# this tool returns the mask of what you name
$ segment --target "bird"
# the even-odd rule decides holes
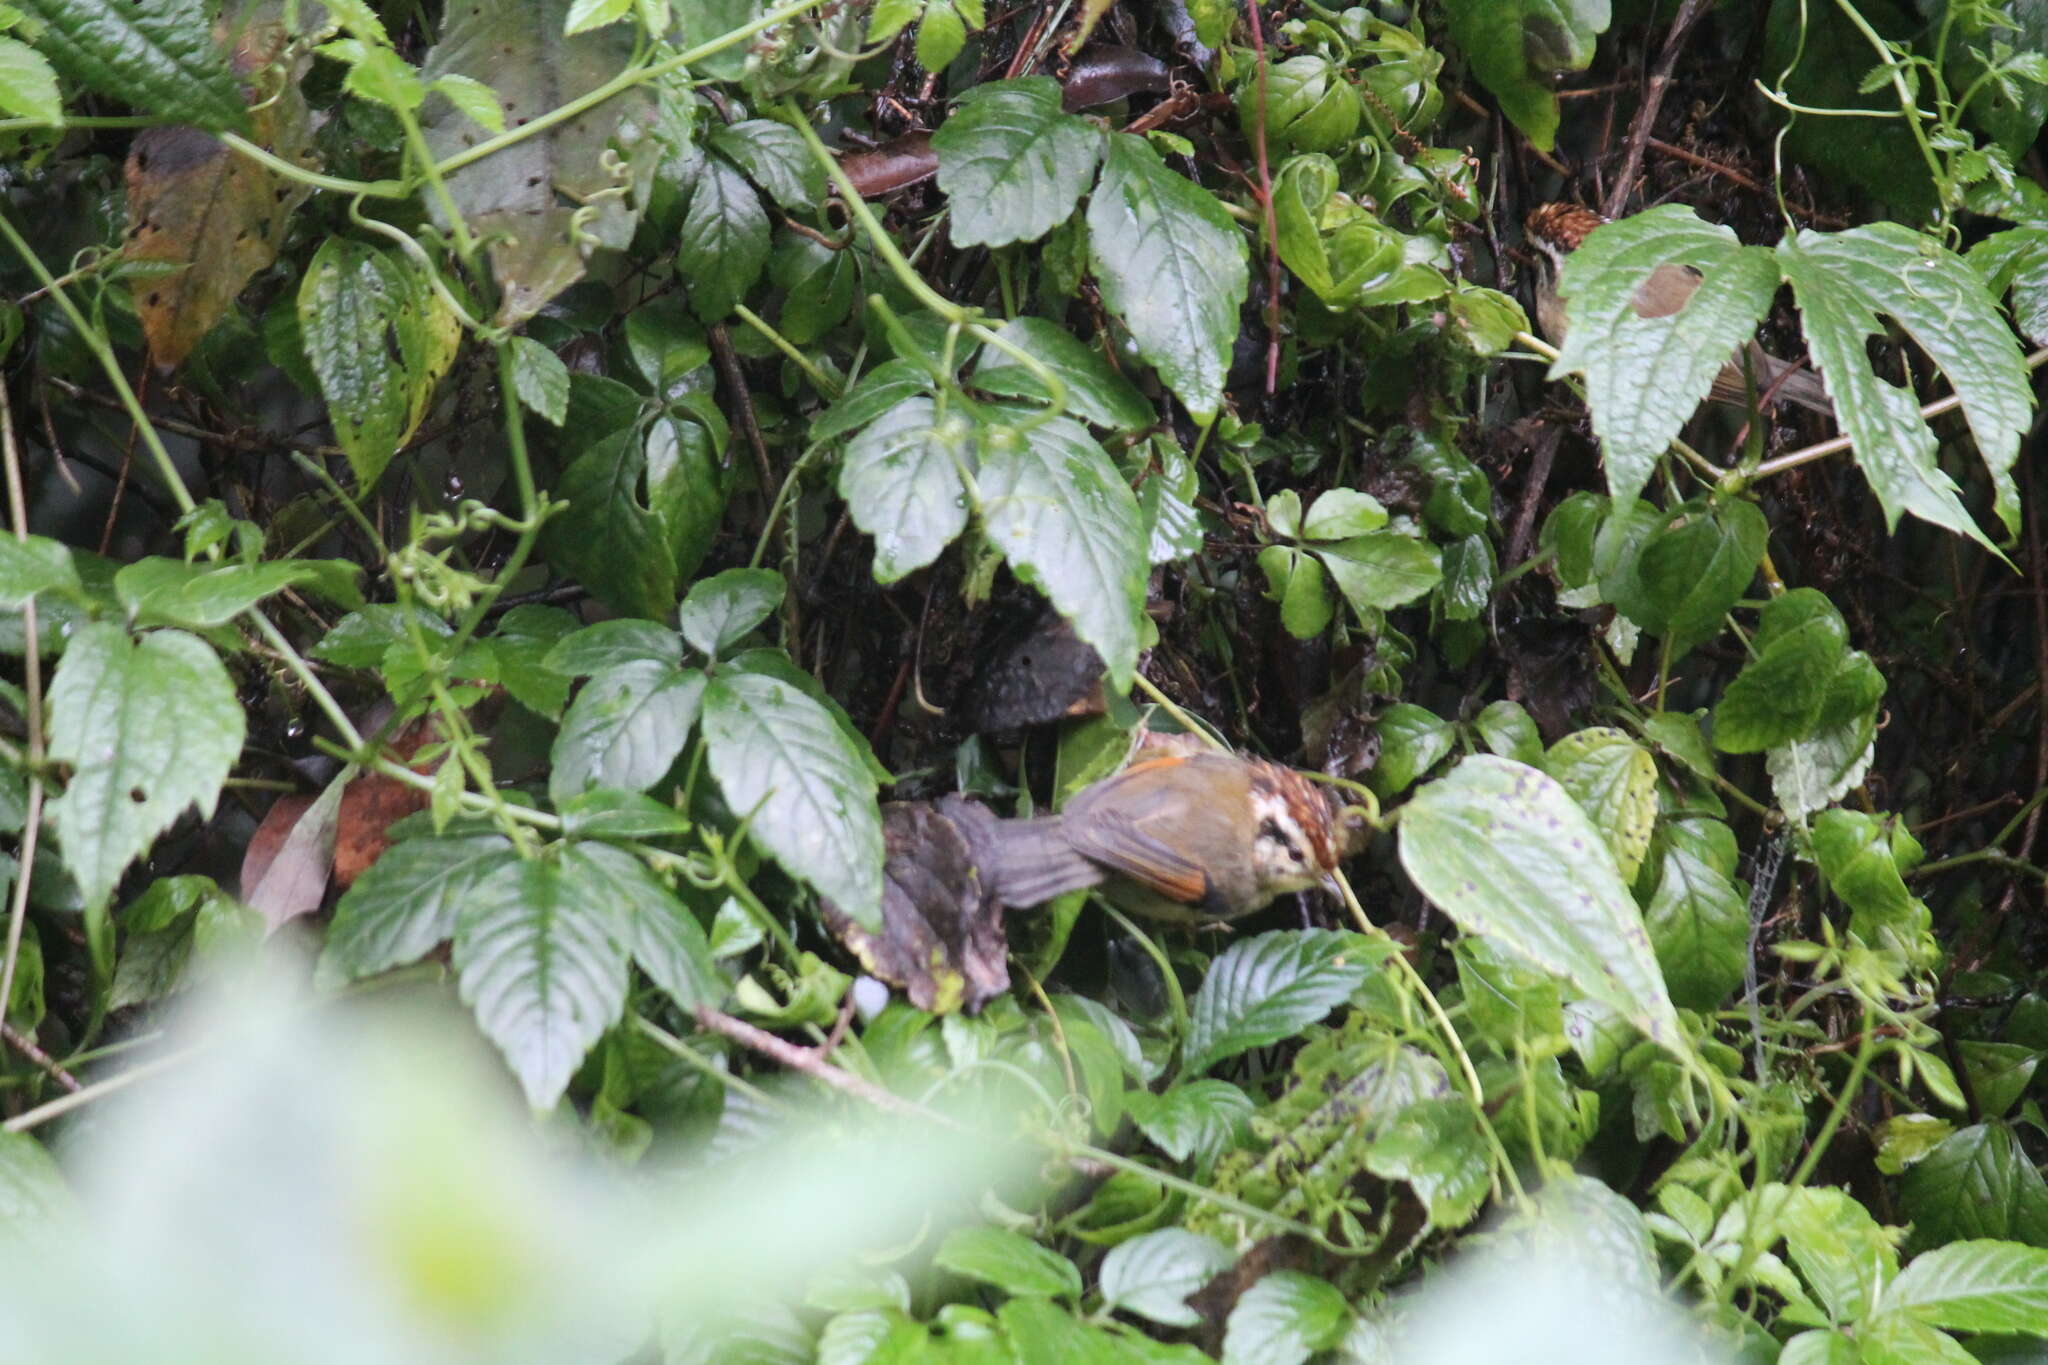
[[[1557,291],[1563,260],[1607,220],[1591,210],[1566,203],[1547,203],[1532,210],[1525,220],[1525,232],[1542,257],[1536,294],[1538,328],[1552,345],[1562,345],[1566,329],[1564,300]],[[1834,411],[1820,378],[1810,370],[1768,354],[1752,340],[1715,375],[1709,395],[1714,401],[1747,407],[1750,388],[1745,372],[1745,358],[1758,395],[1773,403],[1791,403],[1827,415]],[[1657,266],[1635,291],[1634,308],[1639,318],[1669,317],[1685,308],[1704,278],[1697,268],[1673,261]]]
[[[1155,919],[1192,926],[1218,925],[1259,911],[1280,895],[1327,883],[1364,828],[1346,819],[1324,789],[1292,768],[1220,750],[1148,756],[1073,795],[1057,815],[1006,819],[987,817],[988,873],[996,899],[1015,909],[1036,905],[1073,890],[1099,886],[1112,904]]]

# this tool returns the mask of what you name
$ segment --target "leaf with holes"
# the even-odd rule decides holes
[[[1631,218],[1597,227],[1565,260],[1558,285],[1570,326],[1550,371],[1553,377],[1574,373],[1585,376],[1587,400],[1601,442],[1610,491],[1619,500],[1633,499],[1644,487],[1659,457],[1702,401],[1733,350],[1751,337],[1778,287],[1778,265],[1766,248],[1743,246],[1728,227],[1705,223],[1684,206],[1663,205]],[[1697,272],[1700,281],[1687,303],[1675,313],[1646,317],[1637,312],[1639,292],[1659,272]]]
[[[488,242],[491,267],[501,293],[496,323],[515,327],[583,276],[588,255],[597,248],[622,249],[629,245],[652,184],[659,142],[648,134],[655,123],[655,99],[646,87],[631,87],[570,118],[455,169],[446,179],[452,202],[478,240]],[[439,161],[468,153],[492,134],[472,116],[474,102],[452,100],[438,83],[451,74],[489,85],[509,123],[516,125],[589,94],[618,76],[634,60],[635,33],[631,25],[615,25],[576,35],[565,34],[569,0],[500,0],[496,3],[452,6],[439,42],[425,59],[419,76],[436,87],[420,111],[428,148]],[[443,231],[450,227],[435,196],[425,196]]]
[[[461,332],[451,312],[429,288],[413,264],[368,245],[335,236],[324,243],[309,265],[298,293],[298,311],[305,352],[327,402],[337,440],[348,458],[360,491],[368,491],[425,415],[434,389],[455,356]]]
[[[190,807],[210,816],[221,787],[242,745],[246,723],[233,683],[212,649],[198,638],[178,631],[158,631],[133,640],[119,625],[96,623],[81,626],[70,640],[49,690],[50,758],[72,768],[65,791],[50,804],[65,862],[88,905],[105,906],[129,863]]]
[[[626,924],[615,892],[589,864],[566,859],[559,863],[528,858],[503,865],[472,888],[461,907],[452,949],[462,1000],[473,1009],[480,1028],[502,1052],[534,1109],[554,1107],[586,1052],[622,1014],[627,984],[627,957],[619,941]]]
[[[807,882],[869,932],[880,928],[883,844],[875,781],[862,754],[825,707],[788,682],[759,673],[724,672],[706,688],[702,722],[710,768],[734,813],[751,819],[751,837],[791,875]]]

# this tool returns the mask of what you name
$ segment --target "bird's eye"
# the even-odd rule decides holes
[[[1267,817],[1261,821],[1258,833],[1259,838],[1272,841],[1278,845],[1290,861],[1298,864],[1304,862],[1304,856],[1291,837],[1273,817]]]

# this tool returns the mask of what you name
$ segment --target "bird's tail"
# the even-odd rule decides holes
[[[993,854],[984,870],[998,900],[1009,907],[1035,906],[1068,892],[1100,884],[1106,875],[1101,867],[1073,849],[1064,833],[1062,816],[997,820],[989,832]]]

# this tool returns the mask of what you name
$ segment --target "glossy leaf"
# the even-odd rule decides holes
[[[1137,137],[1120,133],[1110,139],[1101,180],[1093,192],[1087,214],[1090,258],[1106,304],[1129,328],[1140,351],[1198,421],[1205,422],[1217,412],[1248,281],[1245,237],[1207,192],[1169,170],[1150,146]]]
[[[1081,1290],[1080,1273],[1068,1259],[1015,1232],[993,1227],[966,1227],[952,1232],[939,1247],[934,1263],[939,1267],[995,1286],[1014,1296],[1046,1298],[1077,1298]]]
[[[722,321],[746,294],[767,264],[769,248],[768,221],[756,191],[736,169],[718,157],[705,157],[691,196],[678,244],[677,263],[687,276],[692,307],[706,323]]]
[[[951,238],[958,245],[1002,246],[1041,237],[1071,213],[1094,173],[1103,138],[1097,126],[1063,111],[1059,83],[1043,75],[976,85],[932,136],[940,183],[952,206]]]
[[[620,664],[592,678],[569,706],[550,754],[549,793],[558,804],[592,787],[613,787],[641,792],[662,777],[678,757],[698,719],[706,684],[705,674],[695,669],[679,669],[651,659]]]
[[[1328,1014],[1384,961],[1391,948],[1348,933],[1325,931],[1275,931],[1234,943],[1214,960],[1199,992],[1189,1001],[1190,1025],[1182,1046],[1183,1070],[1190,1075],[1202,1073],[1220,1061],[1287,1036]]]
[[[1401,862],[1418,888],[1468,932],[1483,934],[1542,969],[1563,977],[1584,995],[1616,1009],[1654,1041],[1682,1057],[1687,1050],[1644,925],[1600,834],[1557,782],[1530,767],[1485,755],[1464,758],[1446,777],[1422,787],[1404,808],[1398,834]]]
[[[338,983],[352,981],[418,960],[454,934],[459,912],[474,888],[517,857],[509,840],[496,834],[410,839],[393,844],[341,897],[326,936],[319,965],[321,977]]]
[[[247,113],[237,82],[213,40],[206,8],[197,0],[18,0],[16,7],[39,22],[37,49],[65,76],[94,91],[173,121],[212,131],[248,129]]]
[[[1121,431],[1142,429],[1157,420],[1152,406],[1129,380],[1112,368],[1098,351],[1085,345],[1062,328],[1046,319],[1026,316],[1007,322],[996,334],[998,341],[1031,355],[1061,380],[1067,391],[1066,411],[1096,426]],[[1041,400],[1049,396],[1036,375],[998,345],[990,344],[979,354],[972,380],[976,387],[1004,397]]]
[[[896,403],[849,443],[839,466],[838,487],[856,524],[875,538],[874,574],[878,582],[889,583],[929,563],[966,528],[968,509],[961,469],[975,469],[972,425],[956,415],[940,421],[931,398],[907,397]]]
[[[1098,1279],[1105,1304],[1165,1326],[1190,1327],[1200,1324],[1200,1315],[1184,1301],[1235,1261],[1233,1253],[1212,1238],[1179,1228],[1162,1228],[1116,1245],[1103,1260]]]
[[[1632,883],[1648,852],[1657,811],[1656,770],[1652,756],[1620,730],[1598,726],[1565,737],[1549,749],[1541,764],[1600,829],[1624,881]]]
[[[693,584],[679,611],[680,633],[691,646],[707,656],[717,657],[752,631],[780,606],[787,588],[780,574],[768,569],[744,568],[728,570]]]

